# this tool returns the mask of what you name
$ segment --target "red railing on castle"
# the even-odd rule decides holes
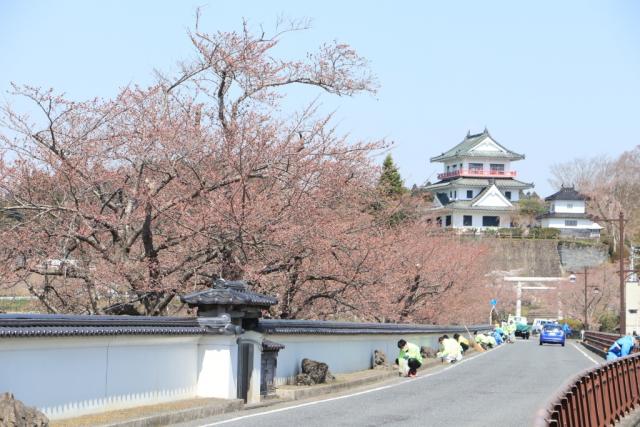
[[[591,427],[612,425],[640,403],[640,354],[636,353],[582,373],[572,379],[551,401],[548,406],[537,414],[535,426],[539,427],[544,426],[586,426]]]
[[[476,169],[458,169],[451,171],[437,174],[437,178],[441,180],[456,177],[517,177],[517,171],[490,170]]]

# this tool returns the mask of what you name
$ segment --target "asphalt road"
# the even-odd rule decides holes
[[[221,416],[184,425],[193,426],[212,426],[216,425],[276,427],[287,426],[457,426],[524,426],[531,425],[536,412],[562,384],[579,371],[595,366],[595,357],[587,353],[570,340],[565,347],[554,345],[539,346],[537,339],[527,341],[519,340],[514,344],[504,345],[494,350],[465,359],[461,362],[421,373],[416,379],[399,379],[371,389],[338,396],[324,397],[313,401],[297,402]]]

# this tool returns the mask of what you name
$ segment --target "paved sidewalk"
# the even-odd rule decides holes
[[[277,396],[265,398],[258,404],[247,405],[240,399],[229,400],[223,399],[193,399],[107,412],[87,416],[51,422],[51,427],[81,427],[85,426],[100,427],[140,427],[169,425],[191,421],[231,412],[269,406],[284,402],[305,399],[323,395],[336,393],[390,380],[399,376],[397,369],[391,367],[386,369],[371,369],[345,374],[335,374],[336,379],[333,383],[308,386],[299,386],[287,385],[278,387]],[[426,359],[418,374],[428,371],[443,365],[439,359]],[[476,353],[471,349],[466,355]]]

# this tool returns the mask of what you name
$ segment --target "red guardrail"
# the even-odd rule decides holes
[[[538,413],[534,425],[538,427],[549,426],[583,427],[610,426],[619,420],[640,402],[640,354],[636,353],[616,360],[596,368],[585,371],[573,378],[550,402],[547,407]]]
[[[590,331],[585,331],[584,337],[583,344],[590,349],[595,352],[604,357],[605,357],[607,352],[609,348],[620,336],[619,334],[600,332]]]

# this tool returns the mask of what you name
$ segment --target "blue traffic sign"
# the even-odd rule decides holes
[[[497,301],[496,299],[492,299],[491,298],[490,303],[492,306],[496,306],[497,305]]]

